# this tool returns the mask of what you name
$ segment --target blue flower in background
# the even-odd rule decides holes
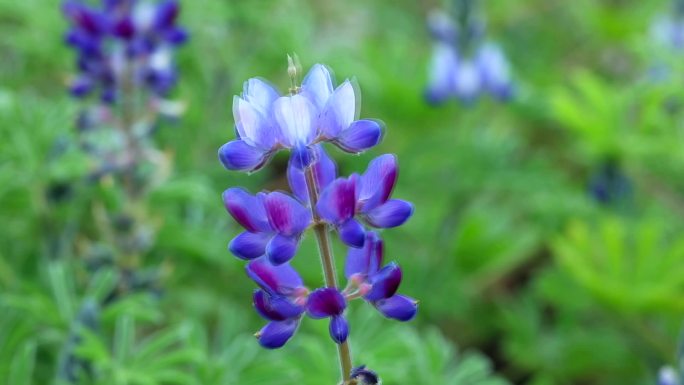
[[[598,202],[602,204],[609,204],[623,201],[631,197],[632,193],[632,185],[630,179],[622,173],[617,163],[609,161],[604,163],[596,173],[592,176],[588,187],[590,195]]]
[[[173,49],[187,40],[187,32],[175,24],[180,10],[178,0],[167,0],[156,3],[141,0],[103,1],[100,7],[92,7],[81,1],[70,0],[63,2],[62,9],[71,26],[64,40],[77,51],[77,66],[80,74],[70,84],[70,91],[73,96],[81,98],[96,92],[104,103],[115,103],[124,87],[145,86],[154,97],[166,97],[177,81],[177,73],[173,60]]]
[[[681,385],[680,379],[677,372],[673,368],[669,367],[664,367],[660,369],[658,376],[658,380],[657,385]]]
[[[351,80],[346,80],[335,89],[330,72],[324,65],[316,64],[308,73],[300,86],[292,87],[289,94],[281,96],[275,88],[260,79],[251,79],[245,82],[242,95],[234,98],[233,109],[236,126],[237,139],[227,143],[219,149],[219,158],[226,169],[242,171],[255,171],[263,167],[276,152],[282,149],[291,149],[291,164],[302,170],[315,160],[316,144],[328,141],[346,152],[355,153],[363,152],[379,143],[383,130],[382,124],[376,120],[358,119],[360,96],[358,89]]]
[[[376,232],[371,231],[366,234],[366,241],[362,249],[350,248],[347,255],[345,270],[345,275],[352,285],[358,288],[358,294],[371,304],[386,317],[402,321],[410,321],[417,312],[417,300],[396,293],[401,282],[402,274],[400,267],[393,262],[383,266],[383,242]]]
[[[433,53],[429,68],[429,79],[425,95],[428,102],[435,105],[440,104],[453,97],[465,102],[474,102],[482,93],[488,93],[499,100],[508,100],[512,95],[512,84],[509,64],[500,47],[492,42],[483,41],[484,29],[483,24],[473,20],[471,7],[458,8],[457,13],[468,13],[458,17],[460,22],[456,25],[448,14],[441,12],[435,12],[430,15],[428,25],[434,41]]]

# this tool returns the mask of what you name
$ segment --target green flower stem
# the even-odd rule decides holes
[[[318,192],[316,188],[315,179],[312,167],[308,167],[305,172],[307,185],[310,201],[314,224],[313,228],[316,235],[324,276],[326,286],[336,288],[338,287],[336,275],[334,259],[327,225],[321,221],[315,209],[318,199]],[[348,341],[337,345],[338,349],[338,353],[342,375],[342,384],[352,384],[350,377],[352,366],[351,352]]]

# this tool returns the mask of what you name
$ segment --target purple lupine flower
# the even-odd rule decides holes
[[[472,21],[467,25],[455,25],[447,14],[442,12],[430,14],[428,24],[435,43],[429,67],[429,78],[425,96],[428,103],[438,105],[453,97],[467,103],[475,101],[481,94],[488,93],[499,100],[508,100],[512,95],[512,83],[510,73],[510,67],[500,47],[492,42],[481,42],[484,28],[482,24]]]
[[[264,347],[271,349],[282,347],[295,333],[305,309],[308,291],[304,286],[301,278],[294,268],[286,263],[276,266],[272,264],[266,259],[261,258],[251,261],[246,268],[247,275],[261,288],[255,291],[253,297],[253,304],[258,313],[265,319],[269,321],[256,335],[260,344]]]
[[[242,171],[257,171],[280,149],[291,149],[291,164],[300,169],[307,167],[314,161],[316,143],[330,142],[347,152],[358,153],[376,145],[381,139],[383,128],[380,122],[366,119],[358,120],[360,95],[357,89],[350,80],[346,80],[334,90],[330,73],[324,65],[316,64],[308,73],[301,86],[293,89],[289,95],[280,96],[277,90],[263,81],[256,79],[249,79],[245,84],[242,96],[234,99],[233,110],[236,123],[237,139],[227,143],[219,149],[219,158],[226,169]]]
[[[658,385],[680,385],[681,383],[679,377],[677,373],[673,368],[669,367],[663,367],[659,370],[658,377]]]
[[[367,368],[366,365],[360,365],[360,366],[353,368],[350,377],[351,379],[355,379],[361,385],[378,385],[380,382],[378,375],[373,371]]]
[[[413,205],[407,201],[396,199],[389,199],[396,182],[398,174],[398,170],[396,156],[389,154],[385,154],[371,161],[366,171],[363,175],[354,174],[348,178],[338,178],[324,189],[317,205],[317,211],[322,218],[337,228],[341,239],[347,245],[358,248],[364,246],[365,232],[363,226],[354,218],[359,217],[372,227],[381,228],[389,228],[399,226],[405,222],[413,213]]]
[[[401,268],[393,262],[383,266],[383,242],[376,232],[370,231],[366,234],[366,241],[362,249],[349,248],[345,268],[345,276],[352,284],[358,288],[360,295],[377,309],[386,317],[402,321],[410,321],[417,312],[417,300],[396,293],[402,278]]]
[[[335,288],[327,287],[329,288],[321,288],[311,292],[308,298],[307,308],[307,312],[310,317],[315,319],[330,318],[329,331],[332,339],[338,344],[346,341],[349,333],[349,325],[343,314],[347,304],[346,298],[340,291]]]
[[[229,243],[229,250],[239,258],[250,260],[266,255],[271,262],[277,265],[287,262],[296,254],[302,234],[308,227],[312,220],[310,211],[295,199],[287,194],[280,192],[260,193],[253,195],[240,188],[230,188],[223,193],[224,206],[237,222],[246,229]]]
[[[171,49],[187,41],[187,32],[175,24],[179,13],[179,4],[177,0],[167,0],[157,3],[149,1],[119,0],[104,0],[102,6],[97,8],[76,0],[68,0],[63,3],[62,9],[71,26],[65,37],[66,43],[76,49],[79,74],[70,87],[71,95],[81,98],[96,92],[104,103],[112,104],[116,101],[119,94],[118,90],[128,82],[146,87],[155,96],[165,98],[177,80],[177,73],[172,63]]]

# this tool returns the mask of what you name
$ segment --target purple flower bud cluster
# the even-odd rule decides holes
[[[681,383],[679,374],[673,368],[668,366],[669,367],[662,367],[659,371],[658,376],[658,380],[657,385],[680,385]]]
[[[245,82],[243,94],[235,97],[233,106],[237,138],[219,148],[219,159],[227,169],[251,172],[260,169],[280,149],[289,149],[291,154],[287,174],[291,192],[260,192],[253,195],[241,188],[230,188],[223,193],[223,200],[227,211],[245,229],[229,243],[229,250],[240,259],[248,260],[247,275],[260,287],[254,292],[253,303],[257,311],[268,323],[257,334],[260,344],[267,348],[280,348],[293,336],[305,314],[312,319],[328,319],[331,338],[337,343],[346,342],[350,328],[344,314],[350,300],[362,299],[389,318],[404,321],[412,319],[417,311],[417,301],[397,293],[403,273],[395,262],[383,264],[383,242],[376,230],[401,226],[413,213],[412,203],[391,197],[398,175],[397,158],[387,153],[372,160],[364,173],[338,178],[336,164],[322,145],[327,141],[345,152],[358,153],[377,145],[383,134],[382,124],[374,120],[359,119],[359,92],[353,81],[346,80],[334,89],[331,73],[325,66],[317,64],[309,72],[300,86],[293,87],[285,96],[263,80],[251,79]],[[345,267],[346,287],[330,286],[309,290],[290,263],[297,253],[301,239],[307,230],[322,227],[325,233],[333,229],[348,249]]]
[[[70,84],[70,91],[73,96],[80,98],[96,93],[104,103],[116,103],[122,87],[144,86],[153,96],[165,97],[177,81],[177,74],[173,61],[173,49],[187,40],[187,32],[175,24],[179,11],[179,4],[177,0],[166,0],[156,3],[145,0],[103,0],[100,7],[92,7],[79,0],[66,0],[61,7],[71,26],[65,37],[65,41],[77,51],[77,66],[80,74]],[[130,81],[134,84],[125,84]]]
[[[451,98],[455,97],[464,102],[473,102],[482,94],[488,93],[498,100],[507,100],[512,96],[513,88],[510,72],[510,66],[500,47],[495,43],[483,41],[484,27],[483,23],[454,23],[447,13],[436,11],[429,16],[428,24],[434,43],[432,59],[429,68],[429,82],[426,92],[426,100],[431,104],[440,104]]]

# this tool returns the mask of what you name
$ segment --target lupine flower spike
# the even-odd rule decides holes
[[[349,302],[362,298],[388,318],[404,321],[412,319],[417,311],[417,300],[396,293],[403,274],[395,262],[382,266],[383,242],[378,233],[367,228],[383,229],[401,226],[413,214],[413,204],[391,196],[398,177],[397,157],[388,153],[372,160],[364,173],[338,178],[336,164],[323,146],[328,143],[347,153],[360,153],[378,144],[383,134],[383,124],[376,120],[360,119],[360,93],[355,81],[348,79],[335,87],[329,68],[319,64],[314,65],[299,85],[301,68],[296,57],[288,57],[291,85],[287,93],[283,94],[263,80],[253,78],[245,82],[242,95],[234,98],[233,108],[236,138],[223,145],[218,152],[219,160],[229,170],[254,172],[262,168],[277,151],[289,150],[290,158],[287,174],[290,192],[259,192],[254,195],[241,188],[228,188],[223,195],[224,207],[244,230],[229,242],[229,250],[240,259],[248,261],[247,274],[259,287],[252,296],[255,309],[268,322],[256,335],[261,345],[267,348],[279,348],[292,338],[305,315],[313,319],[327,319],[331,338],[338,346],[344,383],[376,384],[379,380],[376,374],[363,366],[353,369],[348,340],[352,327],[345,316]],[[290,263],[297,254],[299,243],[308,229],[313,229],[317,239],[325,278],[324,286],[310,291]],[[345,271],[347,282],[344,287],[338,285],[328,231],[335,230],[341,241],[349,247]]]
[[[455,0],[452,12],[434,11],[429,15],[428,24],[434,43],[433,53],[429,68],[429,82],[425,96],[429,104],[440,104],[453,97],[465,102],[474,102],[481,94],[488,93],[498,100],[508,100],[513,92],[509,64],[500,47],[495,43],[484,39],[484,23],[477,15],[474,0]]]

